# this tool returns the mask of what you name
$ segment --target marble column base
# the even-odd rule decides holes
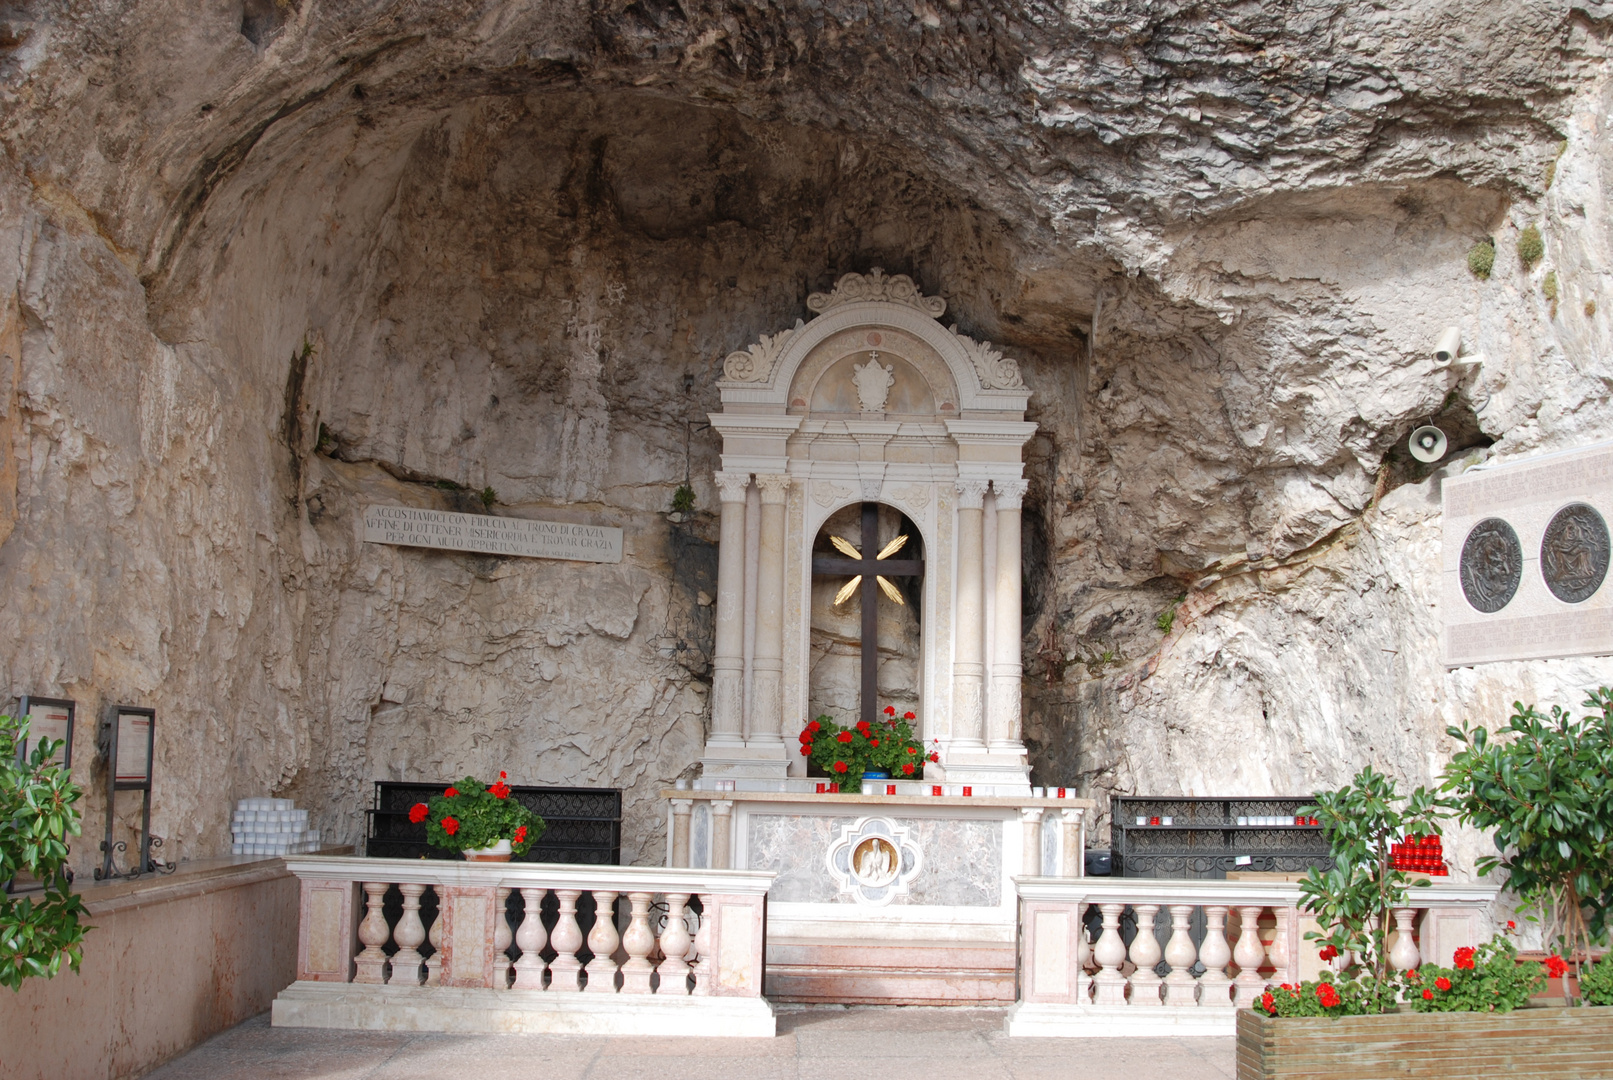
[[[956,749],[944,754],[941,771],[947,783],[994,785],[1000,795],[1030,794],[1029,769],[1026,752],[1021,746],[1013,749]]]
[[[788,775],[789,758],[785,755],[785,745],[781,742],[773,746],[751,747],[709,743],[701,760],[703,779],[740,779],[780,781],[781,785]]]

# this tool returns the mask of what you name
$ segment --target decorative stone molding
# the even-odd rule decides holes
[[[763,334],[758,342],[743,350],[731,352],[724,361],[724,376],[726,381],[742,383],[750,382],[765,383],[769,381],[779,357],[788,341],[804,324],[799,318],[794,327],[769,335]]]
[[[725,472],[715,472],[714,478],[722,502],[744,502],[746,498],[746,493],[750,483],[750,477],[749,473]]]
[[[831,843],[827,851],[827,867],[843,892],[850,893],[859,905],[886,906],[893,898],[908,894],[910,884],[922,867],[922,851],[908,829],[884,817],[865,817],[842,827],[838,838]]]
[[[861,410],[866,413],[875,413],[884,411],[890,388],[894,383],[894,368],[890,365],[881,365],[877,350],[871,352],[869,361],[862,365],[853,365],[853,381]]]
[[[865,477],[860,480],[862,496],[864,501],[879,501],[884,482],[882,477]]]
[[[955,482],[959,497],[958,508],[963,509],[980,509],[983,504],[983,500],[987,487],[987,480],[960,479]]]
[[[950,329],[972,364],[984,389],[1022,389],[1024,384],[1016,361],[1005,356],[989,343],[977,341],[960,333],[956,324]]]
[[[808,309],[819,314],[843,304],[868,301],[884,301],[907,305],[935,318],[939,318],[946,310],[946,300],[940,297],[926,297],[910,277],[904,275],[886,276],[882,269],[875,267],[867,276],[849,272],[837,281],[831,293],[812,293],[807,300]]]
[[[819,480],[811,483],[813,500],[820,506],[826,509],[838,502],[844,500],[852,494],[852,489],[829,481]]]
[[[1028,481],[1021,479],[1016,480],[992,480],[992,489],[996,497],[996,505],[999,510],[1017,510],[1022,508],[1023,497],[1028,489]]]
[[[915,511],[921,511],[925,509],[930,501],[931,491],[928,485],[915,483],[891,489],[890,497],[904,504]]]
[[[755,478],[761,493],[761,500],[764,505],[784,504],[787,492],[792,481],[791,477],[786,474],[760,474]]]

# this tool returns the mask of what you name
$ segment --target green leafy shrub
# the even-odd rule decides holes
[[[1360,978],[1337,978],[1331,971],[1324,971],[1317,980],[1306,981],[1296,985],[1268,986],[1265,992],[1251,1006],[1254,1010],[1276,1017],[1336,1017],[1362,1015],[1381,1011],[1376,1007],[1374,988],[1368,985],[1368,980]]]
[[[62,743],[42,738],[25,761],[18,759],[18,748],[27,737],[28,719],[0,716],[0,882],[6,882],[25,871],[43,885],[42,895],[0,894],[0,984],[18,990],[23,979],[32,976],[54,977],[64,962],[77,972],[82,959],[82,941],[88,928],[80,922],[86,911],[80,898],[72,893],[68,869],[68,837],[81,835],[80,813],[75,805],[83,795],[66,770],[50,762]]]
[[[505,773],[501,771],[498,780],[488,787],[469,775],[446,789],[443,794],[411,808],[410,819],[413,823],[427,822],[427,839],[432,845],[455,851],[490,847],[502,840],[510,840],[513,854],[524,854],[546,829],[545,821],[510,796]]]
[[[1531,268],[1544,255],[1544,245],[1542,236],[1537,227],[1531,224],[1522,231],[1518,238],[1516,248],[1520,260],[1526,270]]]
[[[678,513],[687,513],[693,510],[695,503],[695,494],[691,486],[686,483],[681,485],[674,491],[672,499],[672,511]]]
[[[1558,281],[1556,271],[1551,271],[1546,274],[1542,282],[1542,292],[1545,298],[1554,302],[1558,299]]]
[[[1493,270],[1495,259],[1495,248],[1492,240],[1486,239],[1475,244],[1469,251],[1467,257],[1468,268],[1472,274],[1482,280],[1488,280]]]
[[[1315,806],[1300,808],[1299,814],[1319,817],[1335,865],[1326,872],[1312,866],[1300,884],[1303,909],[1316,915],[1326,932],[1309,931],[1306,936],[1340,952],[1353,951],[1361,967],[1361,993],[1366,996],[1365,1012],[1380,1012],[1394,1005],[1398,986],[1389,966],[1386,938],[1393,923],[1391,909],[1407,906],[1408,884],[1427,885],[1427,879],[1414,880],[1392,866],[1391,845],[1408,833],[1422,835],[1436,832],[1435,822],[1447,814],[1434,793],[1421,786],[1402,799],[1393,781],[1368,766],[1358,772],[1350,784],[1336,791],[1317,793]]]
[[[1603,1006],[1613,1005],[1613,955],[1605,955],[1601,960],[1582,969],[1579,980],[1580,993],[1586,1005]]]
[[[1532,706],[1516,703],[1508,725],[1493,740],[1485,727],[1449,727],[1446,732],[1464,746],[1445,769],[1443,789],[1453,796],[1447,803],[1466,822],[1491,833],[1499,855],[1480,857],[1476,867],[1482,875],[1500,867],[1507,875],[1504,886],[1520,898],[1529,917],[1545,914],[1545,941],[1559,945],[1564,955],[1587,954],[1590,946],[1606,936],[1613,913],[1613,718],[1613,692],[1604,687],[1592,692],[1584,704],[1591,711],[1577,721],[1558,706],[1546,718]]]
[[[1527,1005],[1532,994],[1538,991],[1545,981],[1544,967],[1535,963],[1518,964],[1516,947],[1506,938],[1498,937],[1475,948],[1457,949],[1450,969],[1429,964],[1403,974],[1404,996],[1410,1007],[1419,1012],[1507,1012]]]

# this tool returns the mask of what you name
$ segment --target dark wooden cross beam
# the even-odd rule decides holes
[[[923,561],[917,558],[880,560],[876,556],[881,546],[878,537],[878,503],[864,502],[862,506],[861,559],[816,555],[811,562],[813,575],[862,577],[859,588],[861,608],[861,719],[872,724],[878,719],[877,684],[877,609],[880,592],[875,576],[890,578],[923,578]]]

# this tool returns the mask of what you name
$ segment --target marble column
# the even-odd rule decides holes
[[[987,481],[959,479],[956,484],[959,495],[957,541],[958,558],[953,701],[953,749],[978,750],[984,746],[984,592],[983,498]]]
[[[1022,852],[1021,875],[1029,877],[1038,877],[1043,875],[1042,819],[1044,814],[1044,808],[1036,807],[1020,807],[1019,812],[1022,830]]]
[[[756,477],[762,500],[757,585],[756,637],[753,662],[754,713],[748,745],[782,749],[782,671],[785,517],[785,501],[791,477],[780,474],[761,474]]]
[[[710,746],[737,747],[743,745],[744,663],[744,585],[746,493],[751,478],[745,473],[718,472],[714,475],[721,499],[721,515],[714,656],[713,662],[712,719],[709,741]]]
[[[994,642],[988,723],[989,744],[993,749],[1022,750],[1021,709],[1022,647],[1021,608],[1022,584],[1021,539],[1021,501],[1028,485],[1026,481],[997,479],[992,484],[996,500],[996,563],[994,605]]]
[[[710,802],[711,823],[710,849],[709,869],[730,869],[732,844],[732,810],[734,805],[732,800],[714,800]]]
[[[690,866],[690,820],[692,808],[692,799],[670,799],[673,820],[671,852],[671,865],[676,868],[686,868]]]

